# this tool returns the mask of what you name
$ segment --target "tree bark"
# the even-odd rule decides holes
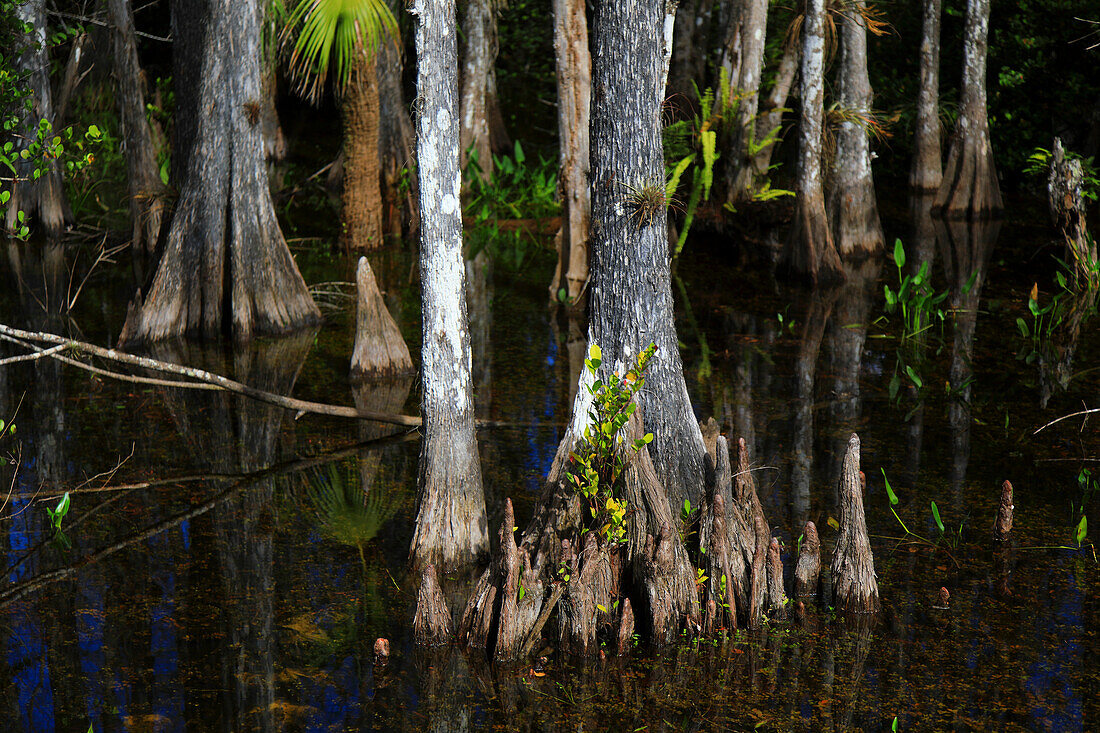
[[[416,566],[430,562],[443,570],[477,560],[488,551],[488,530],[480,463],[476,442],[471,379],[471,350],[465,299],[460,194],[457,50],[454,0],[416,0],[410,11],[417,17],[418,93],[422,109],[417,119],[421,232],[420,266],[422,282],[423,346],[422,353],[424,437],[419,471],[419,510],[410,555]]]
[[[560,288],[564,287],[570,303],[577,301],[589,277],[588,246],[591,205],[589,185],[591,65],[584,0],[554,0],[554,41],[557,66],[558,112],[560,161],[559,183],[562,206],[562,224],[558,241],[559,262],[550,289],[551,299],[557,299]]]
[[[987,42],[991,0],[968,0],[960,108],[960,113],[950,147],[943,179],[937,193],[935,205],[942,217],[978,219],[991,218],[1004,210],[989,135],[985,85],[986,81]]]
[[[659,120],[665,77],[665,16],[671,9],[658,0],[629,4],[606,0],[596,8],[592,129],[593,250],[589,344],[600,344],[605,358],[598,374],[606,380],[613,370],[623,370],[649,342],[657,344],[636,413],[624,429],[628,439],[639,437],[644,429],[655,433],[654,441],[630,458],[624,476],[624,496],[631,509],[626,545],[616,548],[591,540],[574,564],[571,540],[577,537],[582,519],[578,497],[566,479],[569,456],[584,429],[592,398],[586,388],[578,389],[571,419],[518,552],[509,545],[510,527],[503,527],[501,556],[480,579],[468,605],[458,634],[471,647],[488,649],[501,659],[516,649],[515,639],[527,636],[561,594],[558,568],[570,566],[567,648],[589,653],[594,629],[585,613],[569,609],[594,603],[608,607],[616,588],[629,588],[632,607],[655,642],[667,642],[686,625],[697,627],[699,614],[694,571],[675,527],[674,513],[687,495],[699,506],[705,479],[703,440],[688,401],[672,316],[671,282],[664,205],[648,206],[641,194],[648,188],[663,192],[664,179]],[[515,607],[504,607],[512,596],[511,571],[521,561],[526,595]],[[581,385],[587,388],[592,377],[584,370]]]
[[[136,48],[136,39],[130,0],[108,0],[107,9],[111,32],[114,67],[115,87],[119,117],[119,133],[126,158],[132,231],[131,246],[136,257],[144,258],[152,254],[158,239],[165,210],[165,187],[160,178],[152,137],[146,116],[144,86]]]
[[[883,243],[882,228],[878,212],[872,172],[868,130],[865,124],[846,118],[841,124],[837,136],[828,210],[831,217],[834,242],[840,256],[845,260],[859,260],[881,251]],[[869,120],[872,111],[873,94],[868,76],[866,26],[860,12],[866,5],[866,0],[856,0],[841,16],[841,50],[837,76],[838,104],[846,114]]]
[[[124,343],[188,336],[215,337],[226,334],[243,341],[257,335],[290,332],[318,322],[321,318],[278,226],[268,186],[259,118],[250,112],[258,103],[262,89],[260,68],[261,8],[258,0],[181,0],[173,5],[173,29],[178,51],[175,61],[177,112],[174,164],[180,196],[170,224],[164,249],[145,302],[137,301],[119,338]]]
[[[1089,237],[1086,218],[1086,207],[1084,199],[1084,173],[1080,160],[1067,158],[1061,138],[1055,138],[1048,176],[1048,197],[1052,220],[1063,236],[1066,248],[1066,262],[1072,264],[1074,281],[1087,285],[1097,266],[1097,250],[1095,242]]]
[[[744,0],[740,12],[740,20],[738,24],[740,56],[738,67],[729,69],[730,99],[738,99],[736,114],[729,129],[724,166],[728,183],[727,202],[734,203],[750,198],[756,172],[748,147],[750,139],[755,139],[756,118],[759,107],[759,90],[764,57],[768,6],[767,0]]]
[[[909,182],[911,188],[921,191],[936,191],[942,182],[942,157],[939,112],[940,30],[941,26],[942,0],[922,0],[923,18],[920,51],[920,84],[917,103],[913,161]]]
[[[814,284],[843,279],[839,255],[834,244],[826,216],[821,168],[823,127],[825,16],[824,0],[807,0],[802,29],[803,39],[801,67],[802,105],[799,135],[799,153],[794,220],[781,256],[781,267],[793,275],[804,278]]]
[[[349,251],[360,252],[378,248],[382,245],[382,203],[380,183],[379,134],[379,91],[375,62],[362,54],[356,60],[342,103],[343,130],[345,155],[342,203],[345,245]]]
[[[355,340],[351,362],[351,378],[355,380],[413,374],[414,368],[408,348],[396,323],[387,308],[367,259],[362,256],[358,263],[356,276],[357,290],[357,311]]]
[[[783,110],[786,106],[791,87],[799,70],[800,54],[800,45],[796,41],[787,45],[780,63],[774,83],[762,105],[756,123],[755,139],[761,141],[782,124]],[[758,176],[766,175],[771,165],[771,160],[777,144],[773,144],[764,147],[758,152],[753,161],[755,171]]]
[[[463,51],[460,102],[461,117],[460,138],[461,166],[465,169],[470,151],[475,151],[482,180],[491,179],[493,165],[487,102],[489,79],[497,54],[496,12],[493,0],[468,0],[462,27],[465,43]]]
[[[403,79],[403,47],[397,43],[383,41],[375,58],[379,101],[379,132],[378,137],[379,155],[383,184],[383,197],[386,203],[385,231],[396,234],[413,232],[418,226],[417,195],[415,168],[415,133],[404,94]],[[396,18],[404,8],[404,4],[395,0],[388,0],[388,5]],[[405,174],[409,177],[407,191],[401,192],[400,185]]]
[[[845,458],[840,483],[841,506],[840,527],[831,563],[831,572],[835,605],[838,610],[857,613],[870,613],[879,610],[878,590],[863,505],[863,477],[860,468],[860,440],[852,433]]]
[[[13,144],[13,157],[36,140],[40,121],[45,120],[53,125],[54,117],[49,72],[45,10],[45,0],[27,0],[15,6],[16,20],[29,26],[32,32],[20,35],[22,42],[12,55],[15,77],[22,77],[30,95],[28,100],[20,100],[18,109],[9,111],[18,117],[17,127],[10,140]],[[34,174],[37,162],[33,159],[18,160],[6,215],[6,227],[10,230],[18,226],[17,215],[21,210],[29,221],[37,221],[49,237],[57,236],[72,216],[64,192],[60,170],[56,160],[49,160],[45,171],[36,181]],[[23,106],[29,100],[29,106]]]

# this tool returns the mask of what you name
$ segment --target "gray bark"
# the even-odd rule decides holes
[[[461,164],[464,169],[471,149],[475,151],[483,180],[489,180],[492,172],[492,154],[487,101],[490,74],[497,54],[496,15],[493,0],[468,0],[462,27],[464,41],[460,98],[461,121],[460,132],[460,144]]]
[[[920,83],[917,104],[913,162],[909,182],[912,188],[923,191],[933,191],[939,188],[942,178],[942,160],[939,107],[940,36],[942,0],[922,0],[923,16],[920,52]]]
[[[136,302],[120,337],[121,342],[152,341],[188,335],[208,337],[227,335],[242,341],[257,335],[290,332],[318,322],[320,317],[279,228],[268,186],[261,127],[258,116],[250,113],[262,95],[260,39],[262,9],[258,0],[180,0],[173,5],[173,30],[176,40],[177,125],[173,159],[180,196],[170,224],[164,249],[145,302]]]
[[[844,119],[838,132],[831,181],[828,211],[831,218],[834,242],[841,257],[846,260],[860,259],[882,250],[883,237],[874,188],[868,130],[864,125],[851,119]],[[866,26],[858,10],[866,6],[865,0],[855,0],[854,4],[840,17],[841,48],[837,82],[838,105],[848,114],[866,119],[871,116],[873,95],[868,76]]]
[[[562,205],[562,225],[558,242],[559,262],[550,290],[551,299],[557,298],[559,288],[564,287],[572,303],[579,297],[588,277],[588,246],[591,206],[589,183],[591,72],[591,58],[588,46],[588,29],[583,0],[554,0],[554,38],[557,67],[558,111],[560,162],[559,182]]]
[[[760,106],[759,115],[756,121],[756,141],[764,140],[770,132],[780,126],[791,88],[799,70],[800,48],[799,43],[789,43],[779,64],[774,84]],[[767,174],[776,145],[772,144],[765,147],[758,152],[753,162],[756,175],[761,176]]]
[[[730,97],[739,99],[736,115],[733,119],[725,157],[726,176],[728,181],[727,200],[732,203],[750,196],[755,177],[756,170],[748,153],[749,135],[755,135],[756,116],[759,109],[759,92],[765,47],[768,0],[743,0],[738,27],[740,38],[740,57],[738,67],[729,69]]]
[[[119,133],[126,158],[132,232],[131,246],[135,254],[141,257],[152,254],[157,242],[166,206],[164,185],[160,178],[152,137],[145,111],[146,107],[142,74],[138,61],[131,3],[127,0],[108,0],[107,9],[111,32],[116,98],[119,116]]]
[[[840,483],[841,505],[840,528],[831,563],[831,570],[835,606],[838,610],[857,613],[871,613],[879,610],[879,596],[863,506],[863,478],[860,469],[860,440],[852,433],[844,460]]]
[[[781,257],[781,265],[793,275],[806,278],[812,283],[840,279],[843,275],[839,258],[828,224],[825,208],[821,165],[822,155],[825,43],[825,0],[807,0],[802,29],[801,88],[801,116],[799,130],[799,151],[794,221]]]
[[[378,140],[384,199],[386,203],[386,231],[400,235],[403,219],[409,219],[406,231],[415,230],[418,221],[415,174],[405,200],[398,200],[397,188],[404,169],[413,170],[415,161],[415,133],[403,89],[403,49],[398,43],[383,42],[376,56],[379,104],[379,121]],[[396,17],[405,5],[395,0],[388,0],[388,5]]]
[[[32,33],[22,36],[22,45],[13,56],[14,73],[30,91],[29,108],[22,107],[25,100],[20,100],[18,110],[11,110],[19,116],[16,130],[10,141],[14,143],[13,154],[17,154],[35,140],[40,121],[55,122],[49,74],[49,62],[47,52],[45,6],[44,0],[27,0],[15,6],[17,20],[32,27]],[[11,230],[17,226],[17,212],[22,211],[30,221],[36,220],[50,237],[57,236],[71,216],[63,188],[60,170],[56,161],[49,161],[46,171],[36,181],[33,175],[37,164],[33,159],[16,162],[16,171],[6,214],[6,227]]]
[[[420,264],[422,284],[423,347],[422,354],[424,435],[419,475],[419,510],[410,555],[416,565],[431,563],[443,570],[477,560],[488,551],[488,527],[475,429],[471,374],[471,349],[465,298],[460,194],[457,50],[454,0],[416,0],[410,11],[417,17],[418,93],[422,107],[417,119],[421,232]]]
[[[935,205],[942,216],[950,218],[989,218],[1004,210],[989,135],[985,84],[990,0],[968,0],[960,108],[960,113],[949,151],[943,179],[936,196]]]

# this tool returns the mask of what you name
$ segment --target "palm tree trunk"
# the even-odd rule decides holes
[[[380,183],[379,136],[379,90],[375,62],[362,57],[356,63],[344,97],[342,107],[345,154],[345,173],[342,200],[345,245],[349,251],[360,252],[377,248],[382,245],[382,201]]]

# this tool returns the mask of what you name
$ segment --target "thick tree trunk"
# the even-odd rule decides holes
[[[551,299],[557,299],[559,289],[564,287],[569,302],[576,302],[588,278],[588,246],[591,203],[589,184],[591,65],[584,0],[554,0],[554,38],[557,67],[558,113],[560,161],[559,184],[562,206],[562,225],[558,241],[559,261],[550,290]]]
[[[1003,207],[989,135],[986,95],[986,73],[988,28],[990,11],[990,0],[968,0],[960,108],[960,113],[950,147],[943,179],[936,196],[936,207],[944,218],[989,218],[1003,211]]]
[[[460,137],[461,166],[465,169],[470,151],[475,151],[482,179],[488,180],[492,173],[492,158],[487,99],[490,74],[495,63],[497,52],[496,13],[493,0],[468,0],[462,27],[464,41],[460,101],[461,118]]]
[[[432,563],[443,570],[477,560],[488,551],[488,527],[475,429],[471,379],[471,350],[465,299],[460,192],[456,23],[454,0],[416,0],[410,11],[417,16],[418,94],[422,108],[417,120],[420,190],[423,339],[422,355],[424,435],[419,474],[419,510],[410,554],[414,565]]]
[[[830,231],[825,209],[822,175],[822,137],[823,127],[825,16],[824,0],[807,0],[802,29],[803,41],[801,69],[802,105],[799,135],[799,160],[796,190],[797,195],[793,224],[781,256],[781,266],[793,275],[805,278],[814,284],[842,279],[843,275],[839,256]]]
[[[750,197],[756,173],[748,147],[750,139],[755,139],[756,118],[759,107],[759,90],[764,57],[768,4],[767,0],[744,0],[740,11],[739,34],[740,62],[736,68],[729,68],[730,99],[738,99],[736,114],[729,129],[724,166],[727,180],[727,201],[733,203]]]
[[[156,245],[166,207],[165,187],[161,181],[151,134],[145,112],[145,97],[141,71],[138,61],[131,3],[127,0],[108,0],[107,8],[111,32],[115,82],[119,119],[119,132],[126,158],[132,231],[131,245],[135,255],[141,258],[151,255]]]
[[[841,257],[845,260],[861,259],[882,250],[883,234],[878,212],[873,180],[868,132],[864,124],[846,118],[841,124],[837,136],[828,208],[831,217],[834,242]],[[841,50],[837,81],[838,103],[847,115],[870,118],[873,95],[868,76],[866,27],[860,12],[865,6],[865,0],[857,0],[841,17]]]
[[[577,495],[565,478],[570,454],[584,429],[592,399],[586,387],[578,390],[572,417],[549,473],[546,487],[520,545],[514,546],[507,516],[501,530],[501,554],[478,582],[458,631],[467,644],[506,658],[527,649],[558,600],[564,598],[565,648],[590,653],[596,627],[585,610],[598,604],[610,609],[619,589],[628,590],[633,611],[618,618],[619,629],[628,628],[636,612],[653,640],[666,643],[686,624],[695,628],[699,619],[694,570],[676,530],[674,516],[686,495],[699,506],[705,479],[703,440],[688,401],[673,323],[669,260],[663,200],[649,206],[651,191],[663,192],[664,182],[659,117],[665,78],[665,17],[669,9],[659,0],[631,4],[605,0],[596,11],[592,129],[593,253],[589,344],[600,344],[605,358],[599,372],[602,379],[634,362],[637,354],[652,341],[659,347],[647,371],[639,408],[625,429],[627,439],[641,436],[643,420],[656,439],[628,461],[622,497],[631,507],[625,547],[610,547],[593,536],[574,559],[582,519]],[[515,600],[513,579],[522,567],[525,599]],[[568,582],[557,572],[561,561],[570,569]],[[606,613],[595,623],[615,623]],[[591,375],[582,372],[585,387]]]
[[[174,158],[180,195],[167,235],[165,246],[146,300],[131,310],[120,341],[152,341],[188,335],[211,337],[227,334],[238,340],[258,335],[289,332],[319,322],[320,316],[279,229],[269,191],[263,149],[263,137],[257,116],[250,113],[262,92],[260,68],[261,8],[257,0],[181,0],[173,5],[173,27],[179,53],[176,58],[177,122]]]
[[[379,248],[382,244],[382,203],[380,183],[379,138],[379,90],[374,60],[361,55],[357,60],[342,102],[343,129],[345,157],[342,202],[345,245],[349,251],[358,252]]]
[[[385,231],[400,235],[403,225],[405,233],[410,233],[418,227],[417,192],[415,171],[415,133],[404,94],[403,79],[403,49],[398,43],[382,42],[376,56],[376,70],[378,82],[379,114],[378,147],[383,184],[383,197],[386,203]],[[404,8],[404,4],[394,0],[388,0],[389,7],[396,17]],[[404,193],[398,188],[407,170],[410,184]]]
[[[936,191],[942,182],[942,160],[939,109],[940,33],[942,0],[922,0],[923,18],[920,51],[920,84],[917,102],[914,153],[909,182],[911,188],[921,191]]]
[[[26,76],[23,81],[30,93],[29,98],[20,100],[18,110],[5,110],[18,116],[17,126],[10,140],[13,144],[13,157],[36,140],[40,121],[46,120],[53,124],[54,114],[49,76],[49,64],[44,0],[27,0],[16,4],[15,13],[18,21],[30,27],[31,32],[22,36],[23,43],[12,55],[15,75]],[[6,227],[10,230],[17,227],[17,215],[21,210],[30,221],[37,221],[50,237],[58,235],[71,216],[64,192],[60,170],[56,160],[48,161],[46,171],[36,180],[34,174],[37,162],[33,159],[17,162],[6,215]]]

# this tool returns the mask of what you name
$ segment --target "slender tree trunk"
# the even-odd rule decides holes
[[[758,142],[762,141],[782,124],[783,110],[786,106],[791,88],[799,70],[800,46],[796,41],[787,45],[779,66],[774,84],[762,104],[757,118],[755,135]],[[753,159],[754,170],[757,176],[767,175],[776,145],[772,144],[762,148]]]
[[[673,55],[666,94],[672,106],[680,111],[680,116],[688,117],[694,105],[694,86],[702,83],[701,77],[697,77],[698,61],[705,53],[705,46],[697,45],[698,31],[696,24],[702,5],[710,6],[710,3],[699,0],[682,0],[678,6],[675,23]]]
[[[490,149],[496,155],[510,154],[513,150],[513,144],[506,125],[501,107],[497,86],[497,71],[495,66],[491,66],[489,72],[486,88],[486,112],[490,141]],[[496,25],[494,21],[494,48],[496,45]],[[494,63],[496,57],[494,52]]]
[[[492,156],[487,103],[489,79],[497,55],[496,22],[496,12],[493,0],[468,0],[462,29],[465,41],[463,52],[460,106],[461,113],[460,142],[461,165],[465,168],[470,150],[475,151],[482,178],[487,181],[492,175]]]
[[[942,161],[939,108],[940,35],[942,0],[922,0],[923,13],[922,34],[920,50],[920,86],[917,99],[916,130],[914,141],[914,156],[909,181],[912,188],[923,191],[934,191],[938,189],[942,180]]]
[[[374,60],[361,56],[357,61],[342,103],[343,127],[345,155],[342,201],[345,244],[350,251],[358,252],[379,248],[382,244],[382,203],[380,183],[379,138],[379,89]]]
[[[143,258],[152,253],[156,245],[165,211],[165,187],[161,181],[151,134],[145,112],[145,97],[141,71],[138,61],[131,3],[127,0],[108,0],[107,7],[111,33],[120,133],[126,157],[132,231],[131,245],[135,254]]]
[[[27,0],[15,5],[15,14],[18,21],[30,27],[30,33],[22,35],[22,44],[13,56],[15,73],[30,92],[29,98],[20,100],[18,110],[8,110],[18,116],[17,126],[9,141],[13,143],[13,156],[36,140],[40,121],[44,119],[53,124],[54,114],[49,76],[49,63],[47,51],[47,35],[44,0]],[[21,211],[31,220],[37,220],[48,236],[57,236],[71,216],[63,188],[60,170],[55,160],[49,161],[45,172],[37,179],[33,178],[37,162],[33,159],[17,162],[6,217],[6,225],[9,230],[17,226],[17,213]]]
[[[883,237],[874,188],[868,132],[864,124],[845,118],[838,131],[828,211],[831,217],[834,242],[841,257],[846,260],[861,259],[882,250]],[[844,113],[866,119],[871,115],[873,95],[868,76],[866,30],[865,23],[859,12],[866,5],[865,0],[855,0],[854,4],[841,17],[841,49],[837,80],[838,102]]]
[[[416,230],[418,221],[415,167],[415,134],[404,94],[403,81],[403,49],[398,43],[382,42],[376,57],[379,105],[379,124],[378,145],[383,184],[383,197],[386,203],[385,231],[393,233],[401,233],[403,220],[407,220],[406,234]],[[403,10],[404,4],[394,0],[389,0],[390,9],[396,17]],[[403,194],[399,187],[407,170],[410,184]]]
[[[793,225],[781,256],[781,265],[792,274],[807,279],[814,284],[843,278],[840,260],[828,224],[825,208],[822,177],[822,139],[823,125],[825,18],[824,0],[807,0],[802,28],[801,97],[801,111],[796,201]]]
[[[764,57],[768,4],[767,0],[746,0],[743,5],[739,27],[741,38],[740,45],[741,57],[736,76],[730,75],[731,97],[739,99],[727,147],[725,168],[728,182],[727,200],[732,203],[746,198],[754,183],[755,171],[749,151],[749,143],[755,136],[756,117],[759,109],[759,90]]]
[[[588,245],[591,204],[589,185],[589,166],[590,140],[589,119],[591,95],[591,58],[588,45],[588,32],[584,0],[554,0],[554,36],[557,67],[558,111],[560,162],[559,184],[562,203],[562,225],[558,242],[559,262],[550,291],[551,299],[557,299],[559,288],[564,287],[571,303],[577,301],[588,277]]]
[[[488,528],[475,430],[471,377],[471,349],[465,298],[460,191],[456,22],[454,0],[416,0],[410,11],[417,16],[418,94],[422,108],[417,120],[420,186],[423,341],[422,355],[424,435],[419,474],[419,508],[410,559],[419,567],[429,563],[445,569],[476,560],[488,551]]]
[[[180,196],[147,299],[131,308],[120,341],[151,341],[188,335],[212,337],[227,334],[242,341],[257,335],[289,332],[319,322],[320,316],[278,226],[268,186],[259,116],[251,113],[262,91],[260,68],[261,7],[258,0],[181,0],[173,5],[173,30],[180,50],[176,59],[177,101],[177,128],[174,154]]]
[[[990,0],[968,0],[960,113],[950,147],[943,179],[936,196],[936,206],[944,218],[989,218],[1003,211],[1003,207],[989,135],[985,84]]]

